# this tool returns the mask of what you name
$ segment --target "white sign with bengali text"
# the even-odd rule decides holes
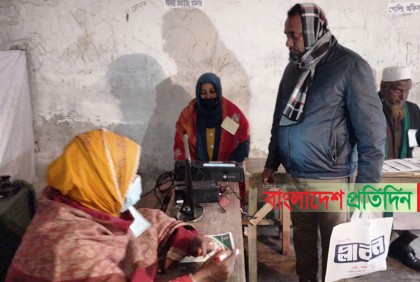
[[[389,3],[388,6],[388,10],[389,14],[404,14],[411,13],[420,12],[420,2],[401,2],[403,3],[397,2],[393,2],[395,3]]]
[[[199,0],[164,0],[164,4],[165,8],[202,8],[203,6],[203,2],[205,1]]]

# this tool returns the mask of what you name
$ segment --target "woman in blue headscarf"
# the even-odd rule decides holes
[[[185,155],[183,137],[184,133],[188,135],[189,148],[191,160],[212,161],[234,161],[241,162],[249,155],[250,142],[249,125],[247,119],[238,107],[230,101],[222,96],[222,89],[220,80],[218,76],[212,73],[204,73],[198,80],[196,86],[196,98],[191,101],[182,111],[176,124],[176,130],[173,150],[174,150],[174,160],[185,160]]]

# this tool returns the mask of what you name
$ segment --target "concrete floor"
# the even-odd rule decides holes
[[[298,281],[298,277],[295,273],[295,256],[293,246],[291,243],[291,251],[289,255],[281,255],[280,240],[274,235],[279,233],[274,227],[259,227],[258,242],[257,248],[258,250],[258,281],[264,282],[279,281]],[[420,273],[412,270],[406,267],[394,259],[387,257],[387,270],[374,273],[356,278],[341,280],[342,281],[352,282],[367,281],[420,281]],[[420,238],[412,242],[411,246],[414,248],[420,258]],[[420,237],[420,231],[413,231],[413,233]],[[246,237],[243,242],[247,242]]]

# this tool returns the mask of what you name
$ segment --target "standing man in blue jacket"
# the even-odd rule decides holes
[[[381,103],[377,94],[373,76],[369,64],[354,52],[340,45],[328,29],[325,14],[317,5],[304,3],[293,6],[288,12],[284,28],[284,32],[287,38],[286,45],[290,52],[290,61],[285,70],[279,88],[273,120],[268,156],[262,176],[264,183],[272,183],[274,173],[281,163],[285,168],[287,173],[292,176],[296,191],[317,191],[317,183],[333,183],[347,194],[357,169],[356,183],[376,183],[380,181],[386,135],[386,125]],[[325,276],[330,237],[334,226],[347,221],[348,212],[307,212],[299,208],[299,203],[292,206],[293,239],[296,256],[296,272],[300,281],[318,281],[317,273],[318,267],[318,228],[321,235],[322,259],[322,280]]]

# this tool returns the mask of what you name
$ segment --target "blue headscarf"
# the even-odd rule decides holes
[[[213,73],[206,73],[201,75],[197,81],[196,88],[196,97],[197,117],[196,121],[197,159],[204,161],[210,161],[207,151],[206,132],[206,128],[215,128],[215,141],[213,151],[213,158],[210,160],[217,160],[220,142],[221,127],[222,117],[222,89],[220,79],[218,76]],[[205,83],[209,83],[213,84],[216,90],[218,102],[217,106],[213,109],[208,109],[204,108],[202,104],[202,100],[200,95],[201,91],[201,86]]]

